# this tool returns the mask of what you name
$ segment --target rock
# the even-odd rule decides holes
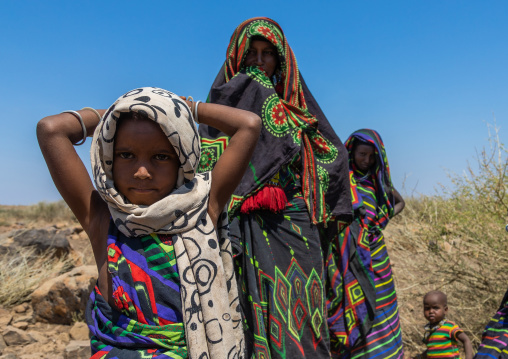
[[[5,326],[9,325],[12,319],[13,318],[11,314],[8,310],[1,308],[0,309],[0,328],[5,327]]]
[[[19,329],[12,326],[7,326],[4,330],[2,334],[5,342],[8,346],[22,345],[26,345],[35,341],[29,334],[24,331]]]
[[[32,293],[32,305],[36,321],[58,324],[71,324],[77,316],[84,312],[89,294],[95,285],[97,278],[97,271],[96,266],[90,265],[76,268],[71,271],[51,280],[45,282]]]
[[[74,340],[69,343],[65,349],[64,358],[69,359],[86,359],[90,358],[91,354],[90,343],[89,341],[80,341]]]
[[[19,233],[13,238],[13,242],[22,247],[35,247],[38,254],[50,250],[55,250],[55,256],[60,257],[70,252],[70,245],[64,232],[58,232],[53,227],[48,229],[32,229]]]
[[[69,332],[70,336],[73,340],[83,341],[84,340],[88,340],[89,338],[89,329],[86,323],[80,322],[76,322],[70,330]]]
[[[23,303],[13,308],[13,311],[16,313],[23,313],[27,312],[30,306],[26,303]]]
[[[70,342],[71,340],[69,333],[65,332],[61,332],[63,333],[59,333],[56,337],[56,341],[58,341],[62,342],[66,344]]]
[[[14,324],[20,322],[25,322],[29,324],[34,323],[33,313],[30,313],[30,314],[19,316],[15,316],[12,322],[12,324]]]
[[[2,355],[1,354],[0,359],[17,359],[19,358],[15,355],[17,354],[11,353],[7,353],[9,354]]]
[[[22,330],[26,330],[28,327],[29,323],[28,322],[18,321],[20,322],[16,322],[11,325],[14,327]]]
[[[2,335],[0,335],[0,355],[3,351],[7,346],[7,345],[4,340]]]
[[[46,333],[42,333],[34,330],[27,331],[27,333],[39,344],[45,344],[49,342],[50,340],[47,335]]]
[[[90,265],[95,264],[93,253],[90,241],[85,231],[81,230],[81,232],[72,234],[68,238],[71,248],[71,257],[76,266],[86,265]]]

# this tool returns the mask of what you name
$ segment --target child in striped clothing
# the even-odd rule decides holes
[[[447,297],[442,291],[430,291],[424,297],[423,301],[424,311],[424,315],[428,322],[425,328],[425,332],[423,340],[427,347],[426,351],[416,356],[415,359],[421,359],[425,358],[434,359],[461,359],[457,345],[458,341],[462,342],[466,355],[466,359],[473,359],[473,350],[471,342],[465,333],[454,323],[446,319],[446,315],[448,311],[447,301]]]

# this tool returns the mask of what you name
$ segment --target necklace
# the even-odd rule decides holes
[[[358,182],[362,182],[366,180],[371,174],[369,170],[366,174],[361,177],[358,176],[362,173],[358,172],[355,172],[355,177],[357,181]]]

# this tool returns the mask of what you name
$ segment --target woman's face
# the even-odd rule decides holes
[[[250,46],[245,56],[244,63],[245,66],[259,66],[267,73],[268,77],[272,77],[278,65],[278,60],[277,49],[273,44],[266,40],[254,40],[250,42]]]
[[[113,177],[116,189],[126,197],[131,203],[139,205],[150,205],[162,199],[172,192],[176,185],[180,164],[179,159],[173,147],[158,124],[150,120],[144,120],[124,119],[120,124],[116,132],[114,146]]]
[[[372,168],[375,163],[375,150],[374,146],[366,144],[358,144],[355,148],[353,155],[354,162],[356,166],[360,171],[365,172]]]

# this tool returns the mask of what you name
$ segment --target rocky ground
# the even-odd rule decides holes
[[[5,359],[66,358],[90,358],[88,329],[83,320],[83,312],[89,293],[96,281],[97,273],[88,239],[80,227],[67,223],[41,228],[26,229],[23,223],[10,226],[0,226],[0,256],[10,256],[14,257],[27,248],[35,248],[35,255],[50,250],[54,257],[66,255],[70,257],[74,267],[68,272],[42,282],[25,302],[6,308],[0,307],[0,358]]]

